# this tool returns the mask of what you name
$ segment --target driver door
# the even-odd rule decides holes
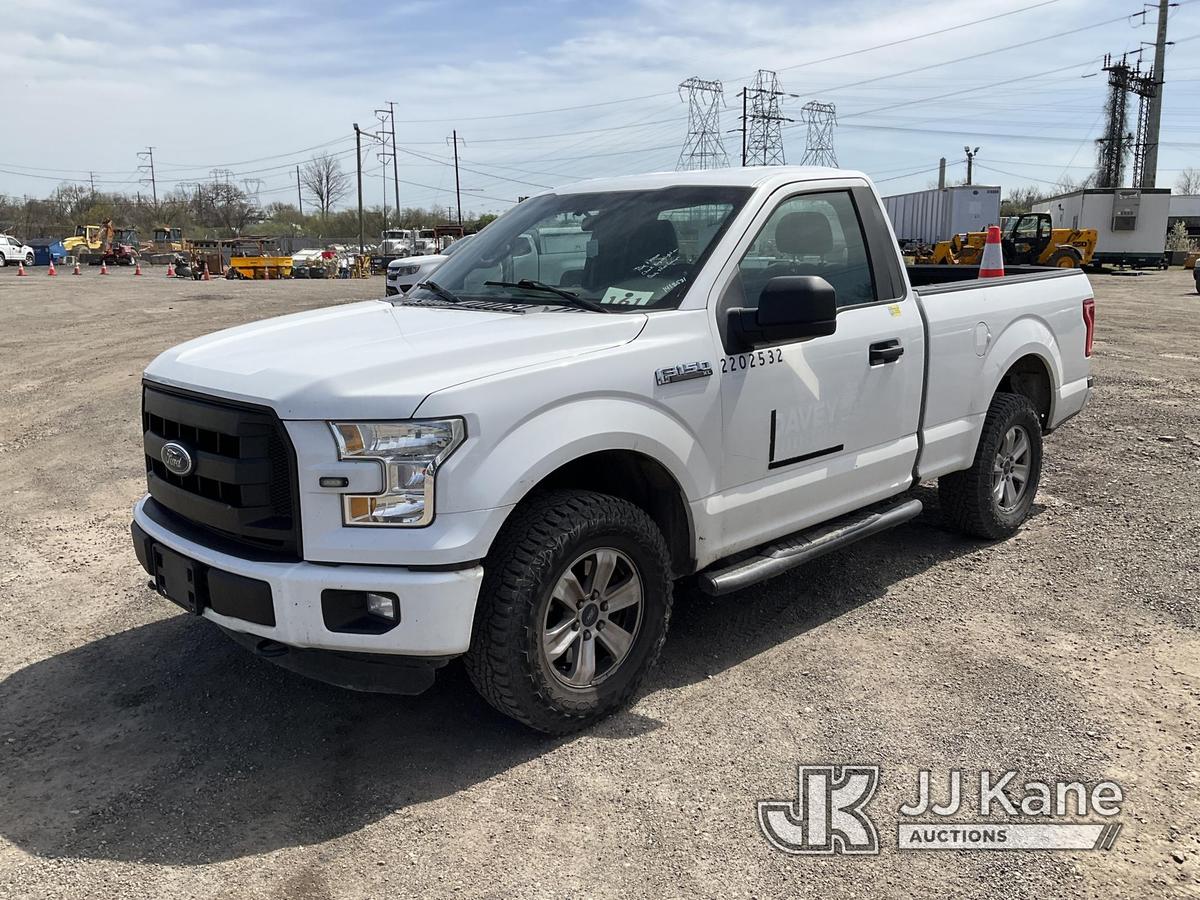
[[[761,290],[772,277],[807,274],[825,279],[837,293],[837,324],[835,333],[727,354],[720,362],[725,451],[723,472],[725,539],[732,553],[900,493],[909,486],[917,451],[917,429],[923,377],[924,332],[914,296],[907,295],[890,237],[871,191],[844,188],[790,194],[761,215],[724,287],[721,307],[756,307]],[[858,203],[872,203],[874,236],[884,235],[886,244],[869,246]]]

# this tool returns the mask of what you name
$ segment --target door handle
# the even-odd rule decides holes
[[[903,355],[904,349],[896,338],[888,341],[878,342],[869,346],[869,364],[873,366],[894,363]]]

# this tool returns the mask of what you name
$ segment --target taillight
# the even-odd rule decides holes
[[[1094,299],[1090,298],[1084,300],[1082,310],[1085,327],[1085,357],[1091,357],[1093,350],[1094,331],[1095,321],[1095,303]]]

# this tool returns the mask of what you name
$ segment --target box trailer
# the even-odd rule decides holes
[[[1165,188],[1141,189],[1081,189],[1034,203],[1032,211],[1050,213],[1054,227],[1081,228],[1094,228],[1099,235],[1093,264],[1149,268],[1157,268],[1165,265],[1165,248],[1170,206],[1170,190]]]
[[[965,185],[943,188],[936,188],[882,198],[899,243],[903,247],[919,244],[931,245],[959,234],[983,231],[990,225],[1000,225],[1001,188],[997,186]]]

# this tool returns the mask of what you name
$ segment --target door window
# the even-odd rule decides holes
[[[770,279],[778,276],[809,275],[824,278],[836,290],[838,307],[843,307],[874,302],[878,300],[862,227],[849,192],[839,191],[796,196],[784,201],[771,215],[739,263],[739,272],[747,306],[757,306],[762,290]]]

